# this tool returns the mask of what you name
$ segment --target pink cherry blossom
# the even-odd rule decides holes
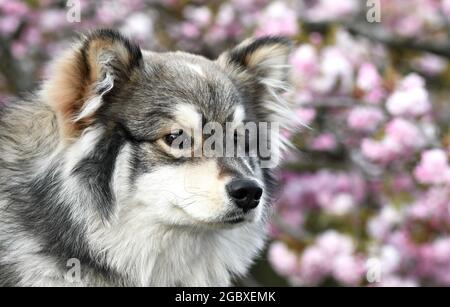
[[[309,19],[318,22],[327,20],[331,20],[343,18],[357,11],[360,5],[359,1],[355,0],[340,1],[326,0],[320,0],[315,2],[314,6],[308,10],[306,14]]]
[[[336,279],[344,285],[349,286],[355,286],[359,285],[365,273],[364,261],[358,257],[351,255],[343,255],[339,256],[334,260],[333,275]]]
[[[417,220],[427,221],[431,224],[447,223],[450,222],[450,212],[448,208],[448,205],[450,201],[450,197],[449,192],[447,186],[433,186],[422,194],[418,198],[412,206],[407,209],[407,214],[410,219],[414,222]]]
[[[375,65],[369,62],[364,62],[361,66],[358,71],[357,79],[356,84],[358,88],[364,91],[364,98],[367,102],[371,103],[378,104],[385,95],[385,91],[383,87],[383,81]]]
[[[421,148],[426,144],[426,140],[424,136],[422,131],[413,122],[400,118],[395,118],[388,123],[386,128],[386,132],[387,136],[393,139],[403,149],[417,149]]]
[[[440,238],[435,241],[432,246],[433,257],[435,262],[447,265],[450,263],[450,240],[449,236],[444,238]]]
[[[138,41],[144,42],[151,39],[154,33],[154,28],[153,23],[151,19],[147,14],[141,13],[134,13],[128,17],[121,28],[121,31],[127,35]]]
[[[299,279],[301,283],[313,285],[318,283],[322,279],[328,276],[333,277],[345,285],[349,286],[354,285],[358,285],[365,271],[363,259],[358,256],[354,255],[355,248],[351,239],[345,235],[332,231],[327,231],[318,237],[314,244],[306,249],[303,254],[300,262]]]
[[[318,238],[316,243],[318,247],[320,247],[325,253],[333,255],[343,255],[352,254],[355,250],[354,243],[351,238],[336,231],[331,230],[324,233]]]
[[[450,20],[450,0],[442,0],[442,9],[446,17]]]
[[[293,36],[299,34],[299,26],[295,10],[287,6],[285,2],[279,1],[274,1],[268,6],[259,19],[258,26],[256,30],[256,36],[271,35],[276,35]]]
[[[41,16],[40,21],[40,26],[42,30],[47,31],[54,31],[61,28],[66,26],[67,25],[67,21],[66,14],[64,11],[60,10],[52,9],[54,10],[48,10],[44,12]]]
[[[383,274],[385,279],[396,274],[401,268],[402,264],[402,260],[400,251],[392,245],[387,244],[381,247],[378,259],[380,262]]]
[[[15,32],[18,28],[20,24],[20,20],[16,17],[12,16],[5,16],[0,19],[0,32],[1,34],[6,36],[11,34]]]
[[[328,255],[323,252],[319,247],[315,246],[311,246],[306,249],[303,253],[301,258],[300,267],[300,272],[301,276],[300,280],[305,284],[310,285],[315,285],[328,275],[330,274],[331,269],[330,263],[327,258]]]
[[[334,135],[330,133],[323,133],[315,138],[312,142],[311,144],[311,148],[318,151],[332,151],[336,149],[337,145],[337,141]]]
[[[430,111],[431,105],[429,99],[429,95],[425,88],[423,79],[417,75],[413,74],[406,77],[402,82],[400,86],[388,99],[386,103],[386,107],[391,114],[395,116],[404,115],[418,116],[426,114]]]
[[[212,19],[212,13],[208,7],[197,7],[189,6],[185,8],[184,12],[184,16],[189,20],[195,23],[200,27],[205,27],[209,25],[211,23]]]
[[[320,69],[321,76],[315,80],[312,85],[315,90],[320,93],[328,93],[337,87],[339,87],[337,91],[344,94],[349,93],[353,86],[354,77],[352,71],[352,64],[339,48],[329,47],[322,51]]]
[[[359,88],[365,91],[370,91],[381,86],[382,86],[382,79],[376,67],[373,63],[365,62],[367,63],[363,63],[358,71],[358,75],[356,83]]]
[[[361,147],[361,151],[364,156],[373,161],[386,163],[391,161],[395,159],[401,152],[402,147],[397,143],[395,139],[391,138],[385,138],[381,141],[377,141],[372,139],[367,138],[362,140]]]
[[[396,29],[399,34],[403,36],[411,37],[419,34],[423,26],[423,22],[418,22],[416,18],[413,16],[408,16],[403,18],[398,22],[397,29]]]
[[[196,24],[190,22],[186,22],[181,25],[181,34],[185,37],[191,39],[199,37],[201,33],[200,30]]]
[[[448,156],[444,150],[438,149],[426,151],[422,154],[421,163],[415,168],[414,174],[416,178],[420,183],[427,184],[440,184],[450,182],[450,167],[448,161]]]
[[[353,130],[369,132],[374,131],[382,121],[384,118],[383,112],[378,109],[373,107],[357,107],[352,109],[348,117],[348,126]]]
[[[304,76],[305,78],[309,78],[313,75],[316,74],[319,68],[319,61],[317,51],[313,46],[306,44],[299,47],[292,55],[291,59],[291,63],[299,76]]]
[[[390,233],[393,228],[400,223],[402,218],[401,214],[398,210],[393,208],[390,206],[385,206],[379,213],[370,220],[368,224],[367,229],[371,236],[381,241],[387,237]]]
[[[435,76],[440,74],[444,72],[448,65],[448,61],[445,58],[437,56],[433,54],[425,54],[414,61],[413,65],[420,71],[427,75],[431,76]]]
[[[6,15],[14,16],[18,16],[20,17],[25,15],[29,12],[29,8],[28,7],[24,2],[15,0],[4,0],[0,2],[0,11],[1,11]]]
[[[296,114],[298,118],[303,125],[310,125],[313,121],[315,118],[317,114],[316,110],[312,108],[299,108],[296,110]]]
[[[287,247],[284,243],[280,242],[275,242],[270,246],[269,251],[269,257],[268,255],[269,260],[277,272],[282,275],[289,275],[298,270],[299,260],[297,255]]]

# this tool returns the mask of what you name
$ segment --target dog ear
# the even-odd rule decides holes
[[[117,32],[112,30],[98,30],[81,39],[73,48],[53,64],[50,77],[44,85],[44,100],[55,110],[64,137],[71,138],[75,137],[94,121],[94,115],[103,104],[107,96],[118,90],[122,84],[128,80],[139,66],[143,65],[141,49]]]
[[[264,37],[260,38],[247,40],[236,47],[222,54],[217,61],[218,65],[228,72],[236,82],[237,86],[243,89],[249,97],[248,99],[259,116],[261,120],[280,123],[282,127],[289,125],[292,121],[290,106],[283,96],[289,89],[289,84],[288,80],[289,72],[289,56],[293,45],[289,39],[282,37]]]

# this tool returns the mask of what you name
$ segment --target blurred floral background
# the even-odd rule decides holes
[[[0,102],[10,95],[19,95],[38,86],[38,80],[45,76],[48,61],[71,44],[77,33],[100,27],[111,27],[119,29],[147,48],[160,51],[178,49],[199,53],[211,58],[247,37],[272,34],[289,36],[297,43],[291,57],[294,89],[292,96],[296,115],[304,124],[304,128],[290,136],[297,149],[288,154],[286,162],[278,175],[282,184],[276,203],[271,233],[272,240],[264,257],[258,260],[251,274],[237,283],[242,285],[345,286],[421,286],[450,285],[450,71],[448,63],[450,56],[450,0],[304,0],[288,1],[248,0],[210,1],[164,0],[160,1],[130,0],[100,1],[78,0],[0,0]],[[81,7],[80,22],[73,22],[77,15],[70,10],[77,5]]]

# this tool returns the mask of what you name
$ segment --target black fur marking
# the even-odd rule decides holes
[[[134,185],[140,173],[139,168],[140,161],[139,152],[139,146],[137,143],[133,143],[131,147],[131,151],[130,168],[130,183]]]
[[[92,194],[96,196],[98,209],[101,213],[102,217],[106,220],[108,219],[113,210],[114,199],[111,188],[111,182],[113,173],[114,173],[116,160],[123,145],[125,140],[119,129],[114,129],[108,134],[104,135],[97,145],[92,154],[84,159],[74,168],[73,173],[75,175],[82,180],[81,182]]]
[[[289,48],[292,46],[292,42],[288,38],[284,37],[272,36],[267,36],[269,37],[264,37],[257,39],[249,45],[242,48],[236,48],[230,51],[229,56],[230,60],[234,63],[247,68],[247,57],[256,51],[260,48],[265,46],[274,45],[278,44],[283,45]]]
[[[143,63],[143,59],[142,52],[139,46],[131,41],[125,37],[119,32],[115,30],[109,29],[98,29],[100,30],[93,31],[88,37],[85,41],[84,46],[82,49],[85,53],[88,48],[91,41],[98,39],[107,39],[113,42],[118,42],[122,44],[128,50],[129,54],[130,63],[129,68],[133,68],[134,67],[139,66]]]
[[[139,46],[120,34],[118,31],[107,29],[93,31],[84,41],[81,50],[81,59],[82,63],[81,67],[83,67],[85,71],[85,76],[88,77],[92,68],[89,66],[89,47],[92,42],[96,40],[106,40],[112,43],[118,43],[125,47],[128,52],[128,59],[127,63],[124,63],[118,58],[113,59],[106,64],[108,67],[114,71],[114,79],[115,85],[112,90],[106,94],[105,99],[117,91],[117,88],[120,83],[129,79],[134,69],[138,68],[143,66],[143,59],[142,52]],[[100,94],[104,92],[105,88],[97,88],[97,94]],[[106,76],[100,76],[99,80],[102,79]],[[109,50],[113,53],[114,53],[114,50]]]
[[[74,206],[61,197],[63,179],[61,175],[59,166],[53,166],[44,176],[29,184],[22,186],[23,193],[17,193],[17,187],[5,192],[8,196],[8,201],[15,206],[10,207],[11,213],[21,217],[17,219],[21,223],[19,231],[35,234],[40,237],[44,245],[41,252],[43,256],[51,256],[58,260],[58,264],[63,271],[67,271],[66,262],[73,257],[80,260],[83,271],[93,270],[102,275],[106,280],[119,282],[123,280],[119,274],[104,264],[103,258],[95,259],[86,241],[86,221],[77,221],[73,219],[71,208]],[[116,159],[125,140],[117,129],[113,129],[111,133],[104,136],[93,151],[92,155],[81,161],[73,171],[73,176],[77,177],[88,195],[92,195],[93,203],[78,203],[77,206],[88,208],[93,207],[98,210],[103,218],[107,219],[113,209],[114,200],[111,189],[111,181]],[[1,267],[0,279],[9,272]]]
[[[60,197],[62,179],[56,167],[52,168],[45,177],[39,179],[28,187],[29,192],[23,195],[28,195],[26,199],[21,195],[17,195],[17,191],[10,191],[8,200],[15,205],[11,209],[14,214],[20,217],[21,228],[17,231],[34,234],[40,237],[43,244],[41,252],[42,256],[51,256],[58,260],[58,264],[63,271],[67,270],[67,261],[72,258],[79,259],[84,269],[88,268],[96,271],[102,275],[108,280],[112,280],[118,276],[115,272],[102,264],[101,259],[93,259],[89,248],[85,238],[85,229],[86,225],[82,222],[74,221],[70,209],[72,204],[64,202]],[[82,204],[88,206],[92,204]]]
[[[265,192],[268,197],[269,201],[268,203],[272,204],[277,191],[279,187],[279,184],[274,175],[274,173],[272,169],[266,168],[262,168],[263,178],[263,179],[265,186]]]
[[[8,265],[0,264],[0,287],[15,287],[19,284],[20,280],[18,277],[18,273],[14,270],[12,265]],[[1,245],[0,248],[1,250]]]

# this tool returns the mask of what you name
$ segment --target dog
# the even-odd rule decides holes
[[[284,95],[288,88],[290,40],[280,37],[265,37],[247,40],[213,60],[183,52],[158,53],[144,50],[115,30],[95,30],[79,39],[73,47],[53,62],[51,72],[38,91],[25,98],[8,101],[0,110],[0,286],[230,286],[236,277],[245,275],[253,261],[265,244],[270,206],[276,185],[272,168],[261,167],[263,160],[260,156],[207,157],[178,154],[185,151],[182,145],[172,146],[179,139],[194,141],[188,132],[212,122],[237,128],[246,123],[278,123],[282,130],[288,129],[292,114],[290,105]],[[280,132],[271,136],[274,155],[281,155],[286,141]],[[205,134],[200,134],[196,143],[205,142]]]

